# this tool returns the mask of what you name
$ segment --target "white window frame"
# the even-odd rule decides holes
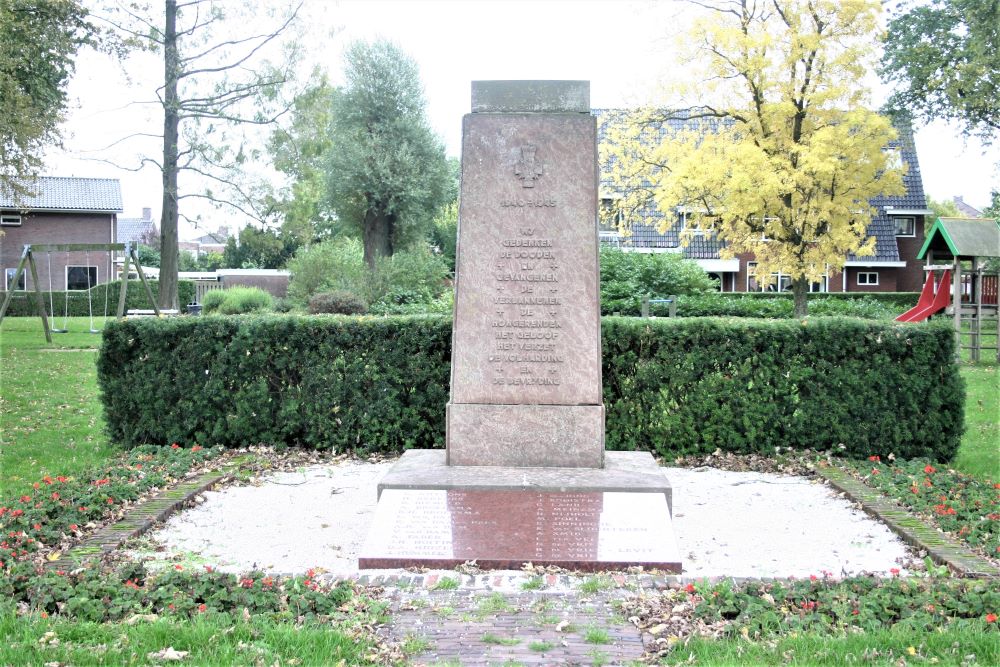
[[[879,272],[875,271],[859,271],[856,276],[856,286],[879,286]],[[868,276],[869,281],[871,276],[874,276],[874,282],[862,282],[862,276]]]
[[[13,290],[11,290],[11,282],[17,270],[16,268],[5,268],[5,274],[4,289],[8,291],[24,291],[26,288],[26,272],[22,272],[20,279],[22,286],[19,288],[15,286]]]
[[[0,215],[0,226],[22,226],[22,216],[18,213],[9,213],[5,212]]]
[[[620,207],[616,209],[616,203],[622,198],[618,197],[601,197],[599,201],[599,208],[603,210],[607,207],[607,209],[612,215],[608,221],[599,220],[599,226],[603,224],[611,224],[615,226],[615,230],[619,230],[624,222],[624,212]]]
[[[684,234],[693,235],[704,236],[707,230],[696,227],[688,227],[688,211],[686,208],[682,208],[678,211],[680,226],[680,232]]]
[[[70,269],[85,268],[87,270],[89,280],[89,269],[94,269],[94,274],[95,278],[90,288],[99,284],[99,266],[95,265],[67,265],[65,268],[65,282],[64,282],[67,291],[85,291],[89,288],[79,289],[71,289],[69,286],[69,273]]]
[[[916,216],[892,216],[895,236],[898,237],[910,238],[915,237],[916,231]],[[905,220],[910,220],[910,233],[899,233],[898,228],[899,223]]]

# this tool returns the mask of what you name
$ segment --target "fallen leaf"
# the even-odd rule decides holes
[[[179,661],[184,659],[189,653],[188,651],[177,651],[171,646],[156,652],[151,652],[147,654],[147,658],[154,660]]]

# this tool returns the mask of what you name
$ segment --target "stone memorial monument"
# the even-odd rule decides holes
[[[519,568],[524,561],[593,570],[639,565],[681,571],[670,519],[671,488],[649,452],[604,452],[604,408],[602,402],[597,214],[598,174],[595,119],[590,112],[588,81],[485,81],[472,84],[472,113],[464,117],[450,401],[447,406],[446,451],[414,450],[407,452],[379,484],[379,505],[358,565],[363,568],[418,565],[448,567],[474,559],[483,567]]]

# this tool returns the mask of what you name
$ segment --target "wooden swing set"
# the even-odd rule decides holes
[[[9,285],[17,286],[26,269],[30,271],[38,314],[41,319],[47,343],[52,343],[52,337],[41,289],[35,259],[35,253],[68,252],[88,252],[93,251],[124,252],[124,261],[122,271],[122,284],[119,295],[116,319],[124,319],[127,292],[129,264],[133,262],[155,314],[159,317],[160,311],[143,271],[138,258],[136,244],[129,243],[93,244],[28,244],[23,247],[21,259]],[[1,324],[14,293],[14,289],[8,289],[0,310],[0,322]],[[105,314],[107,309],[107,292],[105,298]],[[96,332],[91,321],[91,332]],[[91,305],[91,319],[93,319],[92,303]],[[52,308],[50,288],[50,309]],[[65,307],[68,316],[68,303]],[[49,274],[51,287],[51,269]],[[54,330],[59,333],[64,330]]]

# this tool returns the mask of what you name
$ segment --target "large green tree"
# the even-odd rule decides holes
[[[358,229],[362,234],[365,263],[374,270],[377,258],[390,256],[427,233],[434,214],[447,200],[451,180],[442,142],[432,131],[426,118],[424,97],[416,63],[395,45],[385,41],[352,43],[346,51],[345,86],[332,100],[330,131],[332,147],[326,164],[331,207],[339,220]]]
[[[1000,0],[932,0],[918,3],[907,1],[890,21],[881,70],[882,77],[897,87],[887,104],[891,110],[909,113],[924,120],[943,118],[956,120],[963,124],[967,133],[977,135],[988,143],[1000,132]]]
[[[684,92],[689,98],[704,100],[707,106],[670,116],[684,119],[688,130],[667,130],[664,114],[655,109],[626,118],[613,133],[604,156],[625,196],[625,206],[632,197],[653,201],[663,213],[664,228],[677,223],[679,209],[685,218],[682,241],[709,231],[728,243],[722,255],[755,254],[757,279],[769,283],[778,272],[791,276],[796,316],[806,316],[809,284],[841,269],[850,254],[873,255],[875,241],[866,234],[873,211],[869,201],[876,195],[902,192],[901,169],[892,167],[884,150],[896,135],[888,119],[866,109],[867,92],[861,84],[877,40],[878,0],[734,0],[694,3],[706,8],[705,16],[697,23],[689,43],[700,45],[705,78]]]
[[[0,0],[0,118],[0,187],[16,195],[24,194],[27,179],[37,174],[44,148],[59,142],[59,128],[66,106],[66,86],[73,72],[75,56],[80,46],[90,41],[95,31],[87,19],[87,10],[76,0]]]

